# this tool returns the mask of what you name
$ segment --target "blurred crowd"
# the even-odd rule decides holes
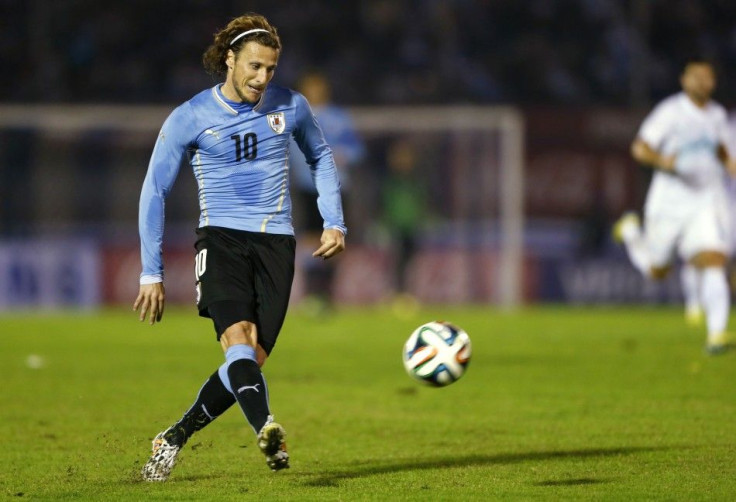
[[[334,86],[335,101],[344,104],[438,103],[513,103],[525,105],[645,105],[675,90],[683,58],[693,55],[707,56],[716,63],[723,84],[716,96],[728,104],[736,103],[736,1],[730,0],[355,0],[348,1],[248,0],[133,0],[106,2],[91,0],[0,0],[0,56],[5,66],[0,81],[1,100],[19,102],[122,102],[168,103],[182,100],[214,82],[201,69],[200,58],[213,33],[233,17],[248,10],[263,13],[278,27],[285,46],[276,81],[293,87],[304,70],[315,69],[326,73]]]

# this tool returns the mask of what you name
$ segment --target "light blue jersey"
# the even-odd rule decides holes
[[[216,226],[246,231],[293,235],[289,186],[289,138],[293,137],[314,172],[314,180],[318,193],[317,203],[326,228],[336,228],[346,233],[340,194],[340,185],[332,152],[305,98],[295,91],[270,84],[258,104],[232,102],[224,97],[218,85],[200,93],[174,110],[163,124],[153,151],[141,194],[139,212],[142,266],[141,283],[159,282],[163,277],[162,246],[164,223],[164,202],[177,176],[182,159],[186,155],[197,181],[200,210],[199,226]]]

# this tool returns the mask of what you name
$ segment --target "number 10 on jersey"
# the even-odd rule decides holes
[[[245,133],[242,138],[238,135],[233,135],[229,137],[235,142],[235,153],[236,161],[239,162],[244,159],[247,160],[252,160],[256,158],[257,154],[257,145],[258,141],[256,133]]]

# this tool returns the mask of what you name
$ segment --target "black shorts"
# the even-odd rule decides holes
[[[273,348],[285,318],[293,282],[296,242],[292,235],[260,233],[208,226],[197,229],[195,271],[197,279],[197,304],[200,316],[213,319],[217,340],[229,326],[241,321],[249,321],[257,326],[258,342],[269,355]]]

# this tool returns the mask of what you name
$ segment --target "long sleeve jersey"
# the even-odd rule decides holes
[[[318,193],[317,204],[324,221],[324,228],[336,228],[346,233],[337,171],[331,150],[305,98],[297,92],[271,84],[257,104],[233,102],[225,98],[218,85],[198,94],[175,109],[164,122],[155,145],[141,192],[139,211],[142,268],[141,283],[160,282],[163,278],[162,243],[164,227],[164,204],[177,176],[185,155],[197,180],[200,211],[199,226],[216,226],[240,230],[293,235],[289,186],[289,138],[293,137],[311,168]]]

